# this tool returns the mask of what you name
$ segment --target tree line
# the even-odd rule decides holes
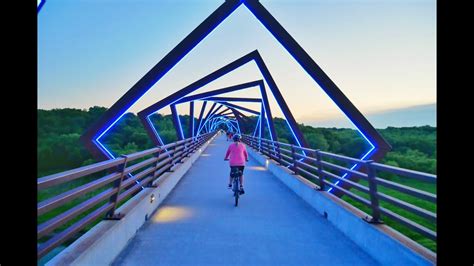
[[[37,172],[39,177],[90,164],[95,161],[79,140],[84,131],[104,113],[108,108],[95,106],[85,110],[69,108],[46,110],[38,110]],[[392,150],[380,162],[401,167],[436,174],[436,128],[429,126],[421,126],[419,127],[412,127],[377,129],[381,134],[392,146]],[[299,123],[300,129],[311,148],[313,148],[353,157],[360,157],[371,147],[356,130],[342,128],[317,128]],[[126,154],[150,148],[154,146],[136,115],[132,113],[126,113],[115,126],[110,129],[109,133],[101,138],[102,143],[115,154]],[[167,143],[177,140],[176,132],[170,115],[155,114],[149,118],[159,131],[162,141]],[[295,140],[285,120],[280,118],[274,118],[275,128],[279,141],[295,144]],[[247,123],[241,126],[241,130],[246,133],[253,133],[258,117],[249,117]],[[185,137],[188,137],[189,115],[180,116]],[[264,137],[269,137],[267,128],[264,133]]]

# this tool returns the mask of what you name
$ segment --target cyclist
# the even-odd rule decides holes
[[[234,143],[230,144],[227,150],[224,160],[229,160],[230,167],[232,172],[232,168],[237,168],[243,173],[240,177],[240,193],[243,194],[245,193],[243,186],[244,180],[243,172],[244,170],[245,164],[248,160],[248,155],[245,144],[241,143],[241,136],[238,134],[234,134],[232,140],[233,138]],[[232,179],[229,175],[229,181],[228,188],[232,188]]]

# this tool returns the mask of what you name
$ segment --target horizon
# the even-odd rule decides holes
[[[386,110],[377,112],[377,111],[371,113],[366,115],[369,120],[376,116],[393,115],[394,112],[397,115],[406,115],[407,111],[409,113],[413,109],[431,108],[434,110],[429,110],[430,112],[433,111],[428,118],[423,116],[423,119],[415,120],[418,121],[414,123],[396,124],[388,124],[381,126],[379,122],[372,123],[376,129],[385,129],[388,127],[395,127],[399,128],[408,127],[420,127],[425,126],[436,127],[436,104],[428,104],[424,105],[411,106],[406,108],[402,108]],[[350,123],[342,119],[334,119],[332,120],[320,121],[318,122],[298,121],[298,123],[306,126],[310,126],[316,128],[327,128],[350,129],[357,129]],[[42,110],[46,111],[59,110],[69,109],[74,110],[87,111],[91,108],[96,107],[109,109],[107,107],[101,106],[92,106],[87,108],[61,108],[43,109],[39,108],[36,110]],[[163,116],[168,116],[171,114],[159,112],[158,113]],[[178,114],[181,116],[189,116],[189,114]],[[126,112],[131,113],[136,116],[138,115],[134,112]],[[274,118],[284,119],[284,117],[275,117]],[[255,115],[249,115],[250,117]],[[407,122],[406,118],[404,121]]]

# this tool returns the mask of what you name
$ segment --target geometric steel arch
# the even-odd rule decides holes
[[[237,106],[227,103],[230,102],[253,102],[262,103],[262,100],[257,98],[252,98],[230,97],[211,97],[208,95],[216,95],[222,93],[222,89],[218,90],[210,91],[209,93],[194,95],[191,97],[186,97],[179,101],[172,104],[175,105],[197,100],[206,101],[212,101],[220,104],[227,107],[227,110],[231,111],[238,116],[235,119],[239,120],[241,113],[234,108],[242,109],[245,111],[252,111],[239,106]],[[217,113],[217,110],[213,110],[214,115],[218,115],[224,113],[226,110]],[[214,116],[208,118],[204,120],[210,120]],[[181,123],[179,119],[174,123]],[[180,134],[176,127],[178,137]],[[207,123],[204,121],[203,125]],[[257,111],[256,114],[260,114]],[[180,125],[179,128],[183,128]],[[229,90],[224,90],[227,91]],[[199,132],[199,127],[198,130]]]
[[[392,148],[362,114],[349,100],[337,86],[297,42],[265,8],[258,0],[226,0],[161,60],[151,69],[96,121],[86,131],[80,139],[96,159],[105,159],[109,157],[100,142],[100,138],[126,113],[129,108],[199,43],[242,4],[257,18],[308,74],[325,92],[349,119],[365,139],[372,145],[373,149],[361,159],[371,159],[378,161]]]
[[[241,119],[247,117],[239,111],[237,110],[239,109],[258,115],[260,115],[260,113],[246,108],[238,105],[231,104],[228,102],[236,102],[234,101],[242,102],[246,102],[246,100],[241,98],[236,98],[235,100],[231,98],[228,98],[227,101],[215,101],[215,102],[227,107],[227,111],[229,109],[236,119],[238,124],[242,124],[243,120]],[[214,118],[220,114],[216,114],[216,116],[210,117],[207,119],[210,120]],[[207,100],[214,101],[210,98],[206,99],[200,99],[203,100]],[[205,121],[204,121],[203,125],[207,122]],[[199,134],[195,135],[198,136]],[[198,131],[199,133],[199,128]]]
[[[309,147],[295,120],[278,87],[258,51],[255,50],[216,70],[198,80],[179,90],[159,101],[151,105],[137,113],[141,121],[147,132],[151,132],[152,139],[157,145],[161,145],[161,142],[157,136],[148,117],[165,106],[180,102],[183,99],[194,96],[187,96],[202,87],[247,63],[254,61],[260,71],[270,90],[275,98],[298,145],[304,147]],[[264,105],[266,117],[273,118],[266,92],[263,80],[257,80],[257,81],[236,85],[226,88],[220,90],[229,92],[230,91],[247,88],[251,85],[255,86],[256,83],[260,88],[260,91]],[[276,131],[272,122],[272,118],[267,120],[270,131],[271,140],[277,140]],[[203,93],[199,96],[212,94]]]

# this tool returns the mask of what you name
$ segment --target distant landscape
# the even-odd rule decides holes
[[[376,129],[383,129],[389,127],[408,127],[428,125],[429,126],[436,127],[436,104],[428,104],[424,105],[420,105],[403,108],[385,110],[383,111],[373,112],[365,114],[367,118]],[[339,119],[332,119],[321,121],[313,121],[309,119],[303,123],[316,127],[326,127],[347,128],[351,128],[355,129],[355,126],[346,118],[341,118]]]
[[[48,110],[38,110],[38,135],[37,158],[38,162],[37,175],[41,177],[90,164],[96,162],[79,140],[84,131],[105,112],[107,108],[95,106],[85,110],[67,108]],[[436,174],[436,127],[426,125],[407,127],[388,127],[378,130],[381,134],[392,146],[392,151],[386,154],[381,162],[389,165]],[[310,146],[322,150],[353,157],[359,157],[367,151],[370,147],[356,130],[348,128],[316,128],[308,125],[300,124],[299,126]],[[153,147],[152,143],[136,115],[128,112],[100,141],[114,154],[127,154]],[[162,140],[166,143],[177,140],[176,133],[170,115],[156,114],[150,117],[152,122],[158,130]],[[431,250],[436,251],[436,242],[412,230],[389,218],[383,217],[385,223]],[[436,204],[408,196],[400,192],[380,187],[380,191],[386,194],[432,212],[436,212]],[[416,180],[400,178],[391,174],[380,173],[379,177],[436,194],[436,184],[429,184]],[[382,206],[414,221],[436,232],[436,225],[405,210],[386,202],[381,202]],[[280,118],[273,118],[279,141],[290,143],[295,142],[285,121]],[[38,223],[44,222],[67,209],[77,205],[80,201],[91,197],[101,191],[97,191],[38,217]],[[64,191],[83,184],[85,180],[78,183],[64,184],[65,186],[42,191],[38,195],[38,201],[42,201]],[[253,132],[258,117],[250,117],[250,123],[241,126],[241,130],[245,133]],[[344,200],[370,214],[370,209],[347,196],[343,196]],[[179,116],[183,124],[183,131],[187,132],[190,116]],[[356,190],[351,190],[356,194],[368,200],[368,195]],[[98,220],[82,231],[86,231],[99,221]],[[367,186],[367,182],[361,179],[360,184]],[[263,134],[268,138],[268,129]]]
[[[93,163],[94,160],[79,139],[88,126],[99,118],[107,109],[103,107],[92,107],[87,110],[73,109],[68,108],[48,110],[38,110],[38,172],[38,177]],[[382,136],[392,145],[393,149],[385,157],[381,162],[410,169],[432,173],[436,173],[436,127],[428,126],[418,126],[416,127],[389,127],[379,130]],[[359,157],[369,149],[368,145],[356,130],[345,128],[317,128],[307,125],[299,124],[310,147],[354,157]],[[104,144],[115,154],[127,154],[153,147],[152,143],[136,115],[128,112],[111,130],[102,140]],[[176,133],[170,115],[152,115],[151,120],[159,130],[161,138],[166,143],[177,140]],[[280,118],[274,118],[277,134],[280,141],[291,143],[295,142],[284,120]],[[189,116],[179,116],[183,124],[183,131],[187,132]],[[245,132],[253,132],[254,126],[250,124],[241,128]],[[252,117],[253,121],[256,122],[256,117]]]

